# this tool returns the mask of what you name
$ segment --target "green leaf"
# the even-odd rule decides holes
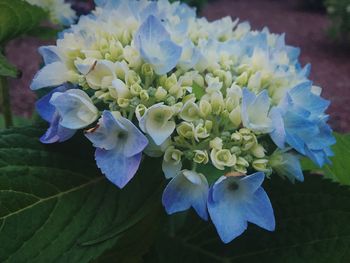
[[[161,205],[159,189],[162,181],[158,160],[148,160],[143,162],[140,168],[143,174],[138,174],[124,189],[120,190],[101,175],[96,167],[91,144],[80,133],[69,142],[57,145],[46,146],[37,141],[43,130],[33,128],[18,128],[0,131],[0,262],[80,262],[89,262],[100,257],[106,257],[107,250],[119,252],[121,257],[130,251],[133,256],[141,256],[152,242],[148,236],[139,235],[140,229],[150,230],[157,220]]]
[[[264,187],[268,193],[273,206],[276,218],[276,232],[269,232],[259,228],[252,224],[249,224],[247,231],[230,243],[226,245],[221,242],[211,223],[200,220],[197,216],[190,213],[185,223],[176,225],[170,224],[164,231],[162,237],[147,258],[148,262],[185,263],[214,263],[221,262],[230,263],[281,262],[285,263],[324,262],[350,262],[350,192],[349,188],[322,179],[316,175],[306,176],[305,182],[294,185],[276,176],[271,180],[266,181]],[[183,213],[172,216],[173,221],[182,221]]]
[[[303,170],[307,170],[317,172],[323,174],[327,178],[345,185],[350,185],[350,134],[342,134],[334,133],[337,143],[332,147],[333,153],[334,151],[334,156],[330,158],[332,165],[326,165],[321,168],[318,167],[309,160],[305,158],[302,163]]]
[[[20,73],[18,69],[14,66],[0,53],[0,76],[2,76],[16,78],[18,77]]]
[[[205,93],[205,92],[204,88],[200,86],[195,83],[192,86],[192,92],[194,93],[197,100],[200,100],[201,98]]]
[[[41,21],[47,17],[47,14],[40,8],[29,4],[25,1],[19,0],[2,0],[0,3],[0,45],[27,32],[38,26]]]

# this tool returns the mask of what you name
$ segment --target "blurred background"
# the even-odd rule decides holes
[[[301,47],[301,64],[312,63],[311,78],[315,84],[323,87],[323,96],[332,101],[329,111],[331,125],[337,132],[350,132],[350,0],[213,0],[209,1],[203,0],[186,0],[189,4],[197,7],[200,16],[213,20],[226,16],[231,16],[242,21],[249,21],[254,29],[260,30],[267,25],[272,33],[286,33],[286,42],[290,45]],[[21,79],[9,80],[12,110],[17,119],[31,118],[34,108],[35,94],[29,90],[29,85],[31,80],[41,64],[41,59],[37,51],[38,46],[55,43],[55,39],[40,39],[32,37],[22,37],[12,41],[7,45],[6,54],[10,61],[22,71]],[[93,7],[93,1],[81,1],[70,1],[78,14],[88,13]]]

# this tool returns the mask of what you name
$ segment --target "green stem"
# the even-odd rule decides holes
[[[10,98],[7,80],[7,78],[3,76],[0,76],[0,103],[3,113],[4,117],[5,127],[8,128],[13,125],[12,115],[10,102]]]

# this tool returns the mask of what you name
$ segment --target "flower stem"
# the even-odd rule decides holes
[[[7,80],[7,78],[3,76],[0,76],[0,104],[3,112],[4,118],[5,128],[9,128],[9,127],[13,126],[12,113],[11,111],[10,98]]]

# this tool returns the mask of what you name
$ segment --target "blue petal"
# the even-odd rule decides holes
[[[208,204],[208,209],[211,219],[214,224],[219,235],[221,239],[224,243],[228,243],[240,235],[246,230],[247,226],[247,222],[244,215],[245,211],[244,207],[241,203],[237,201],[234,191],[231,192],[227,190],[227,185],[233,179],[229,178],[226,178],[219,183],[215,183],[209,190]],[[215,197],[221,197],[218,201]],[[223,187],[217,187],[221,185],[223,184]],[[217,193],[218,191],[222,191],[221,193]],[[237,182],[234,179],[233,182]]]
[[[40,46],[38,50],[39,52],[43,58],[45,65],[53,63],[59,61],[61,61],[61,59],[58,53],[59,53],[58,47],[56,46],[42,46],[41,48]]]
[[[127,137],[124,148],[124,152],[125,156],[129,157],[143,151],[148,144],[148,140],[144,134],[129,120],[125,118],[121,117],[117,120],[126,128],[127,132]]]
[[[207,211],[207,206],[206,206],[208,194],[208,184],[206,178],[202,174],[198,174],[194,172],[190,171],[184,170],[170,181],[163,193],[162,202],[168,214],[187,210],[192,206],[200,217],[207,221],[208,216]]]
[[[60,116],[56,113],[55,113],[52,118],[50,122],[51,122],[50,126],[46,132],[40,139],[41,143],[49,144],[57,142],[63,142],[69,139],[75,134],[76,130],[68,129],[64,127],[59,124],[60,118]]]
[[[245,176],[241,179],[240,180],[240,184],[244,186],[245,190],[252,193],[256,191],[262,184],[265,178],[265,174],[262,172],[258,172],[247,176]]]
[[[143,59],[154,67],[155,72],[160,75],[165,74],[174,68],[181,56],[182,51],[181,47],[172,42],[169,34],[164,27],[160,21],[154,16],[150,15],[144,22],[140,27],[135,37],[135,44],[137,48],[138,48]]]
[[[97,165],[101,170],[104,175],[114,184],[120,188],[123,188],[133,177],[137,171],[139,167],[141,160],[141,153],[131,157],[125,157],[118,149],[112,150],[106,150],[97,148],[95,154],[95,158]]]
[[[52,118],[56,111],[56,109],[50,102],[51,96],[52,98],[53,93],[58,92],[63,92],[67,90],[68,88],[68,86],[60,86],[58,87],[39,99],[36,103],[36,109],[38,113],[45,121],[50,122],[51,122]]]
[[[93,143],[94,147],[101,148],[107,150],[111,150],[119,146],[119,148],[123,148],[126,140],[119,140],[120,137],[119,134],[123,134],[122,139],[127,134],[127,130],[125,126],[118,122],[110,111],[104,111],[96,127],[86,131],[85,136]]]
[[[260,227],[265,229],[269,231],[275,231],[275,219],[272,206],[268,197],[265,191],[260,186],[255,192],[253,196],[250,201],[246,203],[245,208],[245,215],[248,221],[257,225]]]
[[[271,138],[278,147],[282,149],[285,147],[285,143],[286,137],[283,119],[282,114],[280,109],[276,107],[273,107],[270,112],[269,116],[272,121],[272,125],[273,129],[270,133]]]
[[[181,170],[182,166],[182,163],[180,162],[174,164],[173,162],[167,162],[164,160],[163,159],[162,165],[162,169],[164,173],[166,179],[174,178],[177,174],[178,175]]]

